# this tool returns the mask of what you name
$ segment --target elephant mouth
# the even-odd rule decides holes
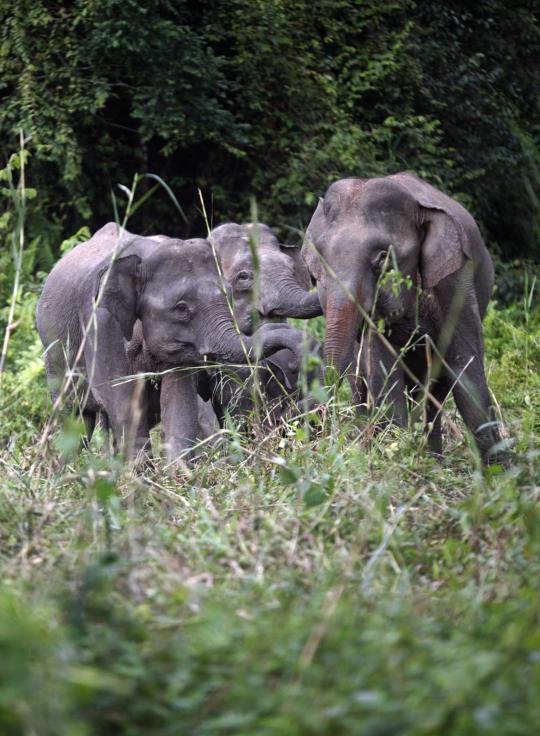
[[[375,317],[378,319],[382,319],[388,324],[393,324],[402,320],[409,316],[410,309],[405,305],[399,305],[399,306],[387,304],[388,305],[380,305],[375,311]]]
[[[187,364],[194,365],[203,365],[203,356],[197,349],[193,343],[187,342],[175,342],[161,346],[156,356],[166,364],[183,365]]]
[[[391,323],[397,322],[404,316],[406,311],[404,307],[398,307],[400,308],[395,308],[388,311],[385,316],[387,321]]]

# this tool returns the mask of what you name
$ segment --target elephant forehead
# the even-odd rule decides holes
[[[270,227],[262,223],[247,223],[245,227],[250,236],[253,237],[258,246],[260,246],[279,248],[279,243],[276,236]]]
[[[416,201],[406,188],[396,181],[386,177],[365,180],[357,179],[347,179],[336,182],[330,186],[324,200],[324,214],[331,220],[345,217],[385,221],[401,216],[415,222],[416,212]]]
[[[194,304],[206,305],[211,299],[215,304],[216,300],[224,299],[222,289],[217,278],[206,279],[200,278],[192,278],[184,276],[177,279],[173,278],[166,281],[160,280],[155,280],[144,290],[143,301],[146,308],[158,311],[175,305],[178,301],[184,300]]]
[[[171,295],[158,291],[150,292],[146,291],[144,295],[143,299],[145,307],[151,311],[159,311],[168,306],[168,305],[171,300]]]
[[[228,239],[220,243],[217,252],[220,261],[224,267],[228,268],[243,260],[251,261],[251,252],[250,250],[247,236],[242,236],[242,238],[232,239]]]
[[[175,252],[168,252],[154,258],[149,262],[142,265],[147,275],[147,281],[173,282],[186,278],[195,279],[208,277],[217,278],[219,273],[212,253],[206,254],[184,252],[182,248]]]
[[[369,180],[363,189],[359,198],[359,202],[363,211],[375,214],[379,213],[381,216],[386,218],[398,215],[414,218],[416,211],[416,201],[412,195],[403,186],[396,182],[387,178]]]
[[[203,268],[215,269],[215,259],[209,241],[202,239],[194,239],[184,241],[174,240],[162,241],[153,251],[145,263],[148,270],[154,273],[164,270],[193,270]]]
[[[244,226],[234,223],[226,223],[212,230],[210,236],[215,242],[219,244],[224,241],[228,241],[238,239],[247,238],[247,234]]]
[[[259,255],[259,260],[262,268],[269,269],[267,268],[278,267],[282,270],[290,271],[293,268],[291,258],[279,251],[262,251]]]
[[[345,210],[353,206],[361,195],[365,188],[367,180],[352,178],[335,181],[328,189],[323,200],[323,208],[326,215],[328,215],[329,211],[334,209]]]

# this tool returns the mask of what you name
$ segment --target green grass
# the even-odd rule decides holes
[[[507,472],[481,472],[458,417],[449,406],[444,461],[439,464],[425,455],[418,427],[406,432],[390,428],[375,436],[351,415],[346,388],[313,426],[292,421],[283,434],[263,432],[254,425],[250,437],[229,433],[219,448],[189,470],[169,478],[160,466],[138,475],[101,455],[97,445],[75,457],[72,425],[58,431],[40,456],[37,448],[49,408],[37,342],[31,330],[32,296],[21,312],[21,330],[13,334],[2,398],[3,421],[0,460],[0,734],[172,734],[411,734],[532,734],[540,728],[540,509],[539,505],[540,315],[529,305],[490,310],[486,323],[486,361],[491,385],[516,446],[512,466]]]

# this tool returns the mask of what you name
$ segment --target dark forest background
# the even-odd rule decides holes
[[[157,173],[172,188],[186,215],[186,222],[160,186],[129,223],[132,230],[187,236],[204,234],[198,187],[214,222],[249,218],[251,195],[257,200],[260,218],[281,229],[281,235],[295,243],[329,182],[344,176],[370,176],[410,169],[463,200],[478,219],[492,251],[505,259],[540,257],[540,34],[537,2],[489,0],[478,2],[416,2],[412,0],[293,0],[197,0],[80,0],[73,2],[22,0],[3,3],[0,12],[0,131],[2,166],[18,147],[21,127],[28,138],[27,184],[38,192],[27,213],[28,247],[26,269],[47,271],[58,257],[60,242],[87,224],[92,230],[113,218],[111,190],[123,197],[116,184],[131,185],[135,173]],[[138,188],[139,195],[156,183],[146,179]]]

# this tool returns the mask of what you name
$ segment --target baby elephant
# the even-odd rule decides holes
[[[431,450],[438,454],[442,452],[440,424],[442,407],[450,391],[466,424],[474,436],[484,463],[506,461],[498,446],[500,439],[484,370],[482,322],[493,288],[495,270],[474,218],[462,205],[421,179],[407,172],[380,178],[339,180],[330,186],[315,212],[308,227],[302,253],[315,280],[326,317],[325,361],[343,374],[355,362],[358,399],[379,405],[388,403],[393,420],[404,427],[407,423],[406,387],[420,395],[428,388],[427,425]]]
[[[263,358],[285,348],[297,349],[298,332],[287,325],[264,325],[259,332],[256,347],[253,338],[237,335],[209,241],[143,238],[126,232],[110,222],[86,242],[79,245],[63,257],[47,277],[37,308],[37,327],[44,346],[47,376],[53,400],[67,395],[80,404],[90,437],[99,412],[112,431],[115,447],[130,457],[149,446],[149,431],[157,414],[161,415],[168,458],[172,460],[192,446],[198,435],[197,374],[207,360],[237,363],[254,357],[257,350]],[[164,373],[157,396],[151,382],[124,379],[141,372],[158,370]],[[132,349],[133,332],[139,330],[144,346],[144,354]]]
[[[294,357],[291,363],[292,354],[290,350],[281,350],[252,367],[239,367],[223,368],[207,371],[205,379],[199,379],[199,393],[203,398],[211,401],[220,426],[224,426],[227,415],[240,420],[246,419],[256,405],[260,409],[263,426],[269,427],[278,426],[282,419],[286,419],[295,413],[312,408],[312,402],[307,398],[303,389],[310,386],[313,380],[320,377],[320,360],[311,361],[311,356],[320,356],[321,348],[319,342],[299,331],[297,353],[303,354],[305,365],[301,365]],[[305,375],[300,374],[305,369]]]

